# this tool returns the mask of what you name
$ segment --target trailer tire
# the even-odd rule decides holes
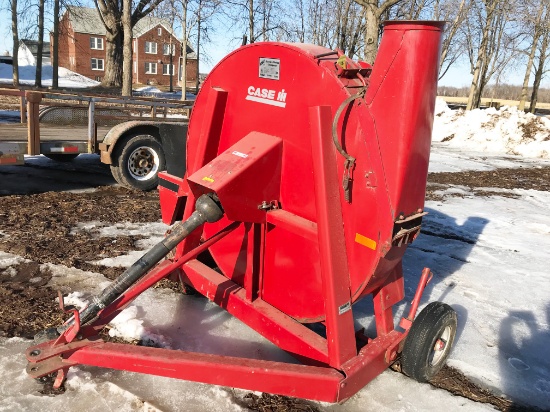
[[[48,154],[44,154],[44,156],[52,160],[59,162],[63,162],[63,163],[72,161],[73,160],[79,155],[77,154],[59,154],[55,153],[55,154],[50,153]]]
[[[114,164],[110,166],[112,174],[116,181],[122,185],[129,188],[147,191],[155,189],[158,185],[158,172],[164,170],[166,162],[164,153],[160,143],[155,137],[147,134],[140,134],[127,136],[118,141],[113,152],[114,156]]]
[[[443,367],[451,351],[457,328],[457,314],[449,305],[439,302],[432,302],[421,311],[414,321],[406,338],[401,356],[401,363],[402,371],[410,377],[420,382],[426,382],[432,379]]]

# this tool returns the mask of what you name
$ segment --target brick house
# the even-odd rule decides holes
[[[69,6],[61,18],[59,26],[59,46],[58,57],[59,65],[92,79],[101,81],[103,77],[105,68],[105,28],[96,8],[75,7]],[[181,41],[174,34],[166,20],[157,17],[147,16],[139,21],[133,28],[133,83],[157,85],[169,85],[170,79],[170,50],[172,50],[173,85],[181,85],[181,66],[182,62]],[[197,58],[193,49],[187,44],[187,81],[188,87],[194,87],[197,79]],[[50,33],[50,47],[53,47],[53,33]]]

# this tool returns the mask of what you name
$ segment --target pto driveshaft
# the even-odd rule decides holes
[[[177,223],[171,228],[170,232],[162,241],[157,244],[138,260],[112,283],[102,291],[100,295],[93,298],[92,303],[85,308],[80,313],[80,322],[83,325],[94,319],[101,310],[112,303],[127,290],[139,280],[183,240],[196,229],[205,223],[212,223],[218,221],[223,215],[223,210],[215,194],[207,194],[199,197],[196,202],[195,210],[187,220]],[[64,325],[57,328],[58,333],[62,333],[66,330],[75,322],[73,318]]]

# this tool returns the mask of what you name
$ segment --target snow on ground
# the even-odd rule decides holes
[[[144,86],[139,88],[134,89],[134,96],[142,96],[159,98],[174,99],[181,99],[182,93],[180,86],[174,86],[174,92],[164,92],[154,86]],[[197,95],[187,92],[186,97],[187,100],[194,100]]]
[[[494,108],[478,109],[470,111],[458,110],[451,110],[442,99],[437,98],[433,134],[433,141],[445,143],[451,147],[504,154],[514,154],[527,157],[550,158],[550,119],[519,111],[516,107],[505,106],[498,110]]]
[[[437,142],[433,142],[430,157],[429,172],[437,173],[442,172],[479,171],[485,171],[494,170],[499,168],[542,167],[550,166],[550,159],[533,158],[521,157],[517,155],[510,155],[499,153],[484,152],[479,150],[471,150],[455,146],[450,146],[446,143]]]
[[[59,67],[59,87],[80,88],[96,86],[100,83],[62,67]],[[19,78],[21,84],[30,85],[35,85],[35,80],[36,66],[19,66]],[[12,84],[13,80],[13,66],[4,63],[0,63],[0,83],[5,83]],[[42,66],[42,84],[44,87],[48,87],[52,85],[53,72],[53,66],[47,65]]]
[[[424,300],[441,300],[453,306],[459,315],[459,335],[449,363],[483,386],[526,404],[548,409],[550,402],[550,360],[548,349],[550,342],[550,285],[546,259],[550,244],[550,211],[544,206],[550,203],[550,193],[530,190],[512,190],[520,198],[494,197],[488,198],[468,196],[447,198],[444,202],[427,202],[428,215],[423,226],[424,233],[413,243],[405,258],[406,284],[412,290],[415,286],[417,272],[424,266],[432,267],[436,277],[426,292]]]

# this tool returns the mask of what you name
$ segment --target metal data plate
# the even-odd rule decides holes
[[[266,58],[261,57],[259,60],[259,77],[262,78],[275,80],[279,80],[280,74],[280,59]]]

